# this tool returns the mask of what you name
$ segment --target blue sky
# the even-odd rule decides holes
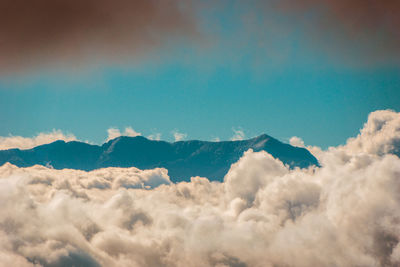
[[[379,109],[393,109],[400,112],[400,65],[387,60],[379,61],[369,58],[369,44],[351,42],[343,49],[330,48],[325,38],[318,39],[311,33],[308,25],[313,20],[305,19],[295,22],[292,17],[286,17],[273,13],[268,16],[239,5],[230,5],[228,9],[222,5],[213,9],[204,9],[196,15],[201,36],[192,40],[174,39],[166,40],[163,46],[123,61],[100,60],[90,64],[54,68],[46,67],[3,76],[0,81],[0,136],[11,135],[32,136],[38,133],[58,129],[75,134],[80,139],[102,144],[107,135],[106,130],[111,127],[123,128],[130,126],[145,135],[161,133],[164,140],[173,140],[172,131],[187,133],[187,139],[211,140],[217,137],[224,141],[231,138],[234,129],[242,129],[248,138],[265,133],[287,142],[290,137],[299,136],[308,144],[326,147],[343,143],[349,137],[356,135],[370,112]]]

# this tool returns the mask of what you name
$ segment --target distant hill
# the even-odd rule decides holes
[[[311,165],[318,165],[318,161],[308,150],[283,143],[267,135],[264,134],[255,138],[239,141],[230,141],[214,142],[193,140],[189,141],[181,141],[172,143],[161,141],[149,140],[142,136],[132,137],[121,136],[99,146],[75,141],[70,142],[58,141],[26,150],[15,149],[5,150],[0,150],[0,166],[7,162],[22,167],[26,167],[36,165],[50,165],[56,169],[71,168],[69,169],[92,170],[107,167],[136,167],[140,169],[151,169],[157,167],[163,167],[168,169],[171,180],[175,182],[180,181],[189,181],[191,176],[202,176],[213,180],[222,181],[224,176],[228,171],[232,163],[236,162],[249,148],[255,151],[266,151],[291,167],[307,167]]]

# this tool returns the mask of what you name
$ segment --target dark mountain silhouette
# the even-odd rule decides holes
[[[171,143],[163,141],[156,141],[147,139],[141,136],[133,137],[118,137],[100,146],[75,141],[71,142],[58,141],[27,150],[13,149],[0,151],[0,165],[8,162],[21,167],[32,166],[36,164],[45,165],[50,165],[56,169],[71,168],[69,169],[92,170],[107,167],[136,167],[140,169],[147,169],[162,167],[168,169],[171,180],[175,182],[180,181],[188,181],[193,176],[202,176],[214,180],[222,181],[224,176],[228,171],[232,163],[236,162],[249,148],[255,151],[264,150],[291,167],[307,167],[311,165],[318,165],[316,158],[306,149],[292,146],[281,142],[265,134],[248,140],[213,142],[193,140],[189,141],[182,141]]]

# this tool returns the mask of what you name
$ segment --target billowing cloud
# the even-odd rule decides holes
[[[223,182],[210,182],[207,178],[193,177],[190,182],[170,183],[166,169],[147,170],[112,168],[102,169],[90,172],[71,170],[54,170],[39,166],[20,168],[7,163],[0,168],[0,260],[27,266],[66,266],[232,266],[398,266],[400,262],[400,159],[396,154],[395,144],[399,138],[400,114],[392,111],[380,111],[371,114],[360,135],[344,144],[321,152],[321,167],[291,170],[267,153],[247,151],[239,161],[232,165]]]
[[[351,138],[349,139],[345,148],[346,151],[351,151],[354,153],[367,153],[381,155],[392,153],[400,153],[400,114],[390,110],[381,110],[370,113],[367,123],[364,126],[359,135],[355,138]]]
[[[76,137],[72,134],[65,134],[60,130],[54,130],[51,132],[47,132],[41,133],[36,136],[31,138],[27,137],[17,136],[12,136],[12,135],[5,137],[0,137],[0,150],[12,149],[13,148],[26,149],[30,149],[37,146],[50,143],[58,140],[71,141],[75,141]]]
[[[127,136],[132,137],[139,136],[142,134],[138,132],[137,132],[131,127],[126,127],[124,132],[122,132],[117,128],[110,128],[107,130],[108,136],[106,140],[107,141],[114,139],[121,136]]]
[[[196,35],[196,28],[192,19],[189,1],[171,0],[160,1],[156,0],[118,0],[114,1],[96,0],[71,1],[65,0],[42,0],[34,1],[12,0],[1,0],[0,5],[0,73],[27,67],[38,67],[50,62],[53,63],[62,64],[74,62],[74,68],[83,61],[100,57],[109,60],[121,60],[138,56],[160,46],[173,36],[186,37],[190,38]]]

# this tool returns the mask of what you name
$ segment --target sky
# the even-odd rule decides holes
[[[195,139],[208,140],[240,140],[265,133],[311,152],[319,162],[319,166],[291,169],[265,151],[255,152],[250,149],[229,169],[222,182],[211,181],[206,177],[192,177],[190,182],[171,182],[166,168],[146,169],[110,167],[89,171],[68,169],[56,170],[50,164],[19,167],[6,162],[0,169],[0,262],[8,266],[32,267],[37,266],[276,266],[400,266],[400,15],[400,1],[395,0],[100,0],[0,0],[0,150],[14,148],[26,149],[60,139],[67,141],[79,140],[99,144],[121,135],[140,136],[170,141]]]
[[[363,126],[369,113],[381,109],[400,110],[400,20],[397,16],[400,6],[396,1],[371,1],[376,7],[373,11],[359,0],[347,1],[228,1],[133,1],[119,0],[115,2],[86,0],[80,5],[61,0],[56,4],[48,0],[41,0],[34,7],[21,1],[7,0],[1,3],[0,14],[0,94],[0,136],[33,136],[56,129],[93,143],[103,143],[107,138],[107,129],[114,128],[122,130],[129,127],[146,136],[160,136],[161,140],[188,139],[213,140],[228,140],[241,131],[246,139],[265,133],[286,142],[293,136],[299,136],[308,144],[324,148],[343,144],[349,136],[355,136]]]

